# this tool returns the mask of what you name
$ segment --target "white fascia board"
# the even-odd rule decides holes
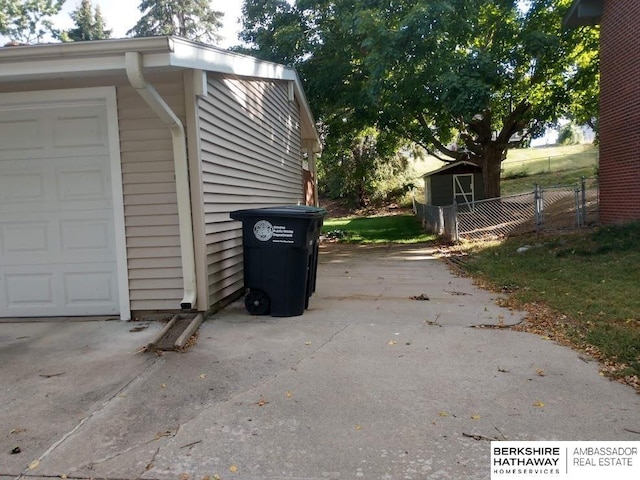
[[[179,42],[175,42],[170,62],[171,66],[204,70],[243,77],[264,78],[278,80],[295,80],[295,73],[292,69],[282,65],[263,61],[250,57],[218,49],[196,46]]]

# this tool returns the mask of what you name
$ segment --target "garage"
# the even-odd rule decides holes
[[[52,92],[34,92],[27,94],[0,94],[0,317],[104,315],[120,314],[120,306],[111,160],[107,99],[90,89]]]
[[[176,37],[164,36],[0,47],[0,318],[118,316],[122,321],[154,312],[213,312],[244,292],[242,226],[229,217],[232,210],[316,202],[315,159],[322,146],[300,79],[294,69]]]

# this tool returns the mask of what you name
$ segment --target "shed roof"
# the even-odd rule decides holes
[[[603,12],[603,6],[604,0],[574,0],[564,20],[564,24],[569,27],[575,27],[591,25],[595,25],[599,23]]]
[[[454,169],[461,166],[467,166],[472,167],[480,171],[482,170],[481,167],[469,161],[461,160],[462,161],[453,162],[446,165],[436,170],[427,173],[422,176],[424,178],[447,171],[447,170]]]
[[[0,48],[0,83],[65,77],[100,76],[111,74],[126,74],[125,65],[125,52],[139,52],[143,58],[143,66],[146,71],[169,71],[177,69],[194,69],[245,77],[291,81],[294,86],[294,93],[301,106],[301,126],[303,139],[314,141],[317,151],[320,147],[320,141],[315,125],[315,121],[306,97],[299,77],[293,68],[184,39],[172,36],[163,36],[78,42],[56,43],[6,47]]]

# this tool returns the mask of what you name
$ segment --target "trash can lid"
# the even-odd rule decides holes
[[[267,216],[301,218],[320,218],[325,216],[327,212],[325,209],[317,207],[298,205],[286,205],[284,206],[268,207],[249,209],[238,210],[230,213],[230,218],[237,220],[244,218],[260,217]]]

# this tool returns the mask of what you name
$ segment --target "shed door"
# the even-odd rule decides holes
[[[473,174],[453,174],[453,189],[455,202],[459,205],[465,205],[470,208],[475,199],[474,196],[474,191]]]
[[[24,105],[0,105],[0,317],[7,317],[116,314],[119,310],[116,257],[106,105],[93,102],[67,101]]]

